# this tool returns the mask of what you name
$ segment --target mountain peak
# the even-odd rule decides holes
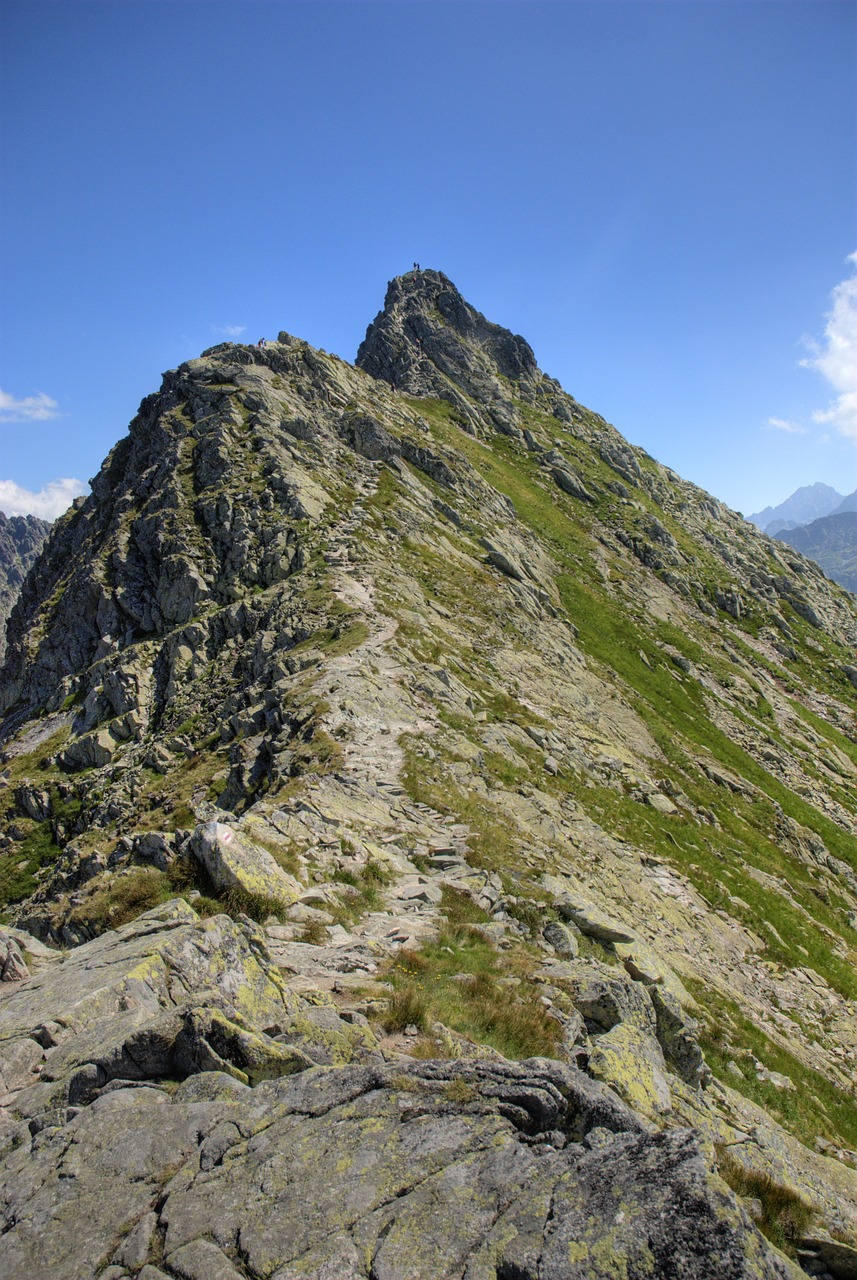
[[[389,281],[383,309],[370,324],[355,363],[365,371],[410,394],[438,397],[460,405],[462,391],[486,406],[488,425],[502,428],[511,421],[510,397],[513,391],[528,400],[544,378],[525,339],[492,322],[471,306],[444,272],[416,269]]]
[[[801,486],[782,502],[774,507],[768,506],[761,511],[749,516],[748,520],[756,525],[773,537],[784,529],[792,528],[830,514],[845,497],[830,486],[818,481],[811,485]]]

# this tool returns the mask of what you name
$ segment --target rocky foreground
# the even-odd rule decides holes
[[[636,449],[539,369],[527,342],[481,317],[439,271],[395,279],[353,367],[284,333],[263,349],[226,343],[166,374],[92,483],[92,493],[55,526],[15,605],[2,681],[0,820],[0,1047],[4,1277],[377,1280],[822,1276],[857,1276],[857,733],[857,607],[821,570]]]
[[[709,1169],[701,1136],[686,1128],[661,1132],[582,1071],[552,1059],[387,1061],[363,1017],[342,1018],[331,1001],[294,995],[269,956],[261,929],[220,916],[203,921],[177,900],[64,955],[40,953],[38,974],[5,993],[1,1005],[7,1116],[1,1133],[4,1224],[0,1253],[3,1275],[65,1280],[69,1277],[212,1280],[252,1277],[402,1280],[406,1277],[610,1277],[621,1274],[699,1277],[788,1277],[796,1271],[771,1251],[723,1183]]]

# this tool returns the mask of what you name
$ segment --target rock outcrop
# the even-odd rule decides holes
[[[81,501],[54,527],[10,619],[0,738],[0,939],[4,1162],[9,1208],[4,1274],[97,1277],[482,1277],[795,1275],[796,1260],[845,1276],[857,1215],[857,986],[856,603],[811,563],[653,460],[542,372],[526,342],[480,316],[439,271],[395,279],[353,366],[284,333],[263,348],[224,343],[163,376]]]
[[[50,523],[33,516],[18,516],[8,517],[0,511],[0,665],[4,659],[6,647],[6,624],[27,573],[34,562],[50,529]]]
[[[201,923],[184,904],[173,903],[56,961],[0,1008],[0,1054],[15,1115],[0,1132],[3,1225],[0,1265],[5,1276],[63,1280],[69,1277],[272,1277],[404,1277],[612,1277],[620,1265],[628,1274],[681,1275],[702,1279],[793,1276],[792,1267],[772,1253],[723,1183],[709,1171],[699,1139],[687,1129],[658,1134],[608,1091],[572,1067],[542,1058],[523,1062],[383,1062],[365,1032],[288,993],[257,932],[222,917]]]

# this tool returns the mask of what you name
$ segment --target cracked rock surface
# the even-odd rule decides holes
[[[192,1277],[419,1278],[610,1277],[620,1259],[629,1274],[681,1274],[692,1278],[794,1276],[790,1264],[771,1253],[729,1191],[708,1168],[699,1139],[690,1129],[659,1133],[609,1090],[573,1067],[553,1060],[383,1062],[366,1041],[348,1046],[366,1065],[313,1065],[312,1054],[354,1029],[335,1018],[315,1028],[304,1001],[286,992],[259,939],[222,917],[199,923],[177,904],[81,947],[0,1003],[0,1032],[6,1057],[22,1041],[34,1047],[28,1063],[18,1056],[18,1089],[8,1096],[2,1132],[0,1271],[12,1279]],[[289,1058],[296,1028],[304,1051]]]

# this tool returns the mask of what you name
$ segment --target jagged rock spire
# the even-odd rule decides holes
[[[468,304],[446,274],[433,270],[414,270],[392,280],[388,285],[384,307],[369,327],[356,357],[358,367],[408,393],[446,399],[457,406],[474,427],[473,407],[464,405],[460,391],[486,406],[486,425],[503,429],[514,423],[513,394],[528,400],[544,379],[530,345],[521,337],[490,321]]]

